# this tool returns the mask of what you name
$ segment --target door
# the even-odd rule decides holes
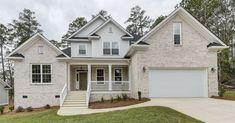
[[[166,70],[150,70],[149,73],[149,96],[152,97],[208,97],[207,73],[205,69],[195,70],[188,70],[190,69],[184,70],[172,70],[168,69]]]
[[[75,77],[75,89],[78,90],[80,89],[79,82],[79,72],[76,72]]]
[[[79,73],[79,84],[80,90],[87,90],[87,72],[83,72]]]

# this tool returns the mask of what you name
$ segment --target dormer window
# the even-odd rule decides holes
[[[86,45],[84,44],[79,44],[79,55],[86,55]]]
[[[43,54],[43,46],[38,46],[38,52],[39,54]]]
[[[175,23],[173,23],[173,29],[174,43],[176,45],[178,45],[182,44],[182,36],[181,27],[181,23],[177,22]]]

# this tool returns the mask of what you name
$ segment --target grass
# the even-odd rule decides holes
[[[235,91],[226,91],[223,95],[223,97],[227,97],[235,100]]]
[[[0,123],[159,123],[157,122],[164,123],[202,123],[202,122],[186,115],[167,107],[154,106],[152,107],[147,107],[137,108],[125,110],[115,111],[103,113],[91,114],[87,115],[67,116],[58,116],[56,113],[57,110],[50,110],[46,112],[35,113],[24,115],[6,115],[0,116]]]

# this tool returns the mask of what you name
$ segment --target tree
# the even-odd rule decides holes
[[[167,16],[164,16],[162,15],[158,17],[151,26],[150,28],[152,29],[165,19]]]
[[[13,20],[12,23],[9,24],[10,29],[11,37],[14,41],[16,46],[18,46],[25,42],[28,39],[33,35],[36,33],[40,33],[43,31],[38,27],[41,26],[36,19],[37,18],[33,15],[36,13],[28,9],[24,9],[23,12],[21,12],[20,11],[18,20]]]
[[[4,45],[7,40],[7,28],[2,24],[0,24],[0,39],[1,43],[0,41],[1,54],[0,55],[1,55],[1,59],[2,71],[3,80],[6,81],[5,69],[4,62],[4,55],[3,51]]]
[[[136,6],[131,9],[131,11],[130,16],[125,23],[128,23],[128,25],[126,29],[129,32],[134,35],[138,35],[143,36],[145,32],[146,33],[150,28],[151,22],[153,21],[149,16],[145,15],[146,11],[141,9],[141,7],[137,6]]]
[[[99,14],[92,15],[92,18],[94,18],[99,15],[100,15],[107,19],[111,18],[111,15],[109,14],[108,13],[106,10],[101,10],[97,13]]]

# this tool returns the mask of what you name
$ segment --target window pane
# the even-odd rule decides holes
[[[42,68],[43,73],[51,73],[51,65],[43,65]]]
[[[112,49],[118,49],[118,42],[112,42]]]
[[[112,49],[112,54],[115,55],[119,55],[119,50],[117,49]]]
[[[174,36],[174,44],[180,44],[180,35],[176,34]]]
[[[121,76],[121,69],[115,69],[115,76]]]
[[[43,77],[43,83],[50,83],[51,81],[51,74],[45,74],[41,77]]]
[[[110,42],[104,42],[103,47],[104,45],[104,49],[110,49]]]
[[[79,54],[86,54],[86,45],[79,45]]]
[[[104,69],[97,69],[97,81],[104,81]]]
[[[40,73],[40,65],[32,65],[32,73]]]
[[[110,42],[104,42],[103,45],[103,54],[106,55],[110,55],[111,52],[109,51],[111,50],[110,47]]]
[[[97,75],[97,81],[104,81],[104,77],[98,77]]]
[[[174,23],[173,26],[174,30],[174,34],[180,34],[181,32],[180,33],[181,23]]]
[[[106,55],[110,55],[110,49],[103,49],[103,54]]]
[[[32,74],[32,83],[41,83],[41,74]]]
[[[115,72],[114,74],[115,76],[115,81],[122,81],[122,70],[120,69],[115,69],[114,73]]]

